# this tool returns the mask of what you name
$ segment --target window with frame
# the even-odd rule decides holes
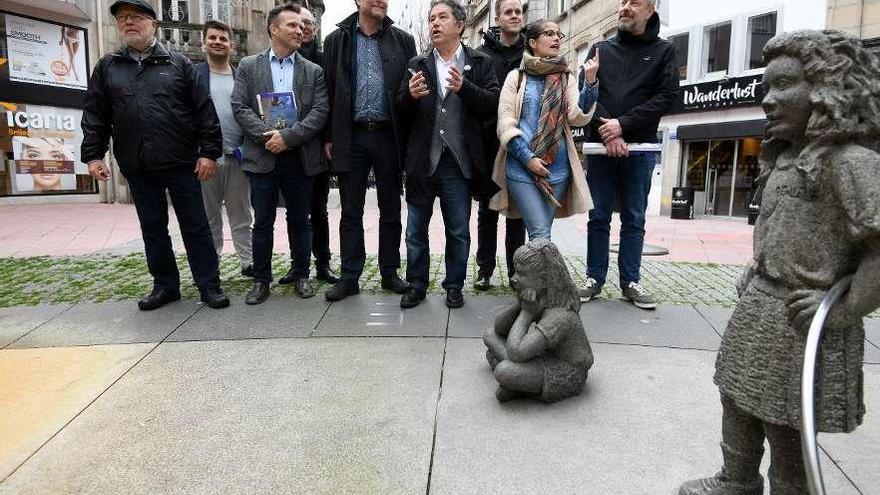
[[[668,39],[674,45],[676,56],[676,63],[680,80],[687,80],[689,37],[689,33],[683,33],[683,34],[672,36]]]
[[[747,41],[748,51],[746,61],[746,67],[749,69],[756,69],[764,67],[762,52],[764,47],[770,39],[776,35],[777,25],[777,11],[756,16],[750,17],[748,21]]]
[[[723,72],[726,73],[729,69],[731,42],[731,21],[710,26],[705,27],[703,33],[703,42],[701,75]]]

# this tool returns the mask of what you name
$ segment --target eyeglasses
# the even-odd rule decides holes
[[[137,23],[142,22],[148,19],[152,19],[151,17],[141,14],[134,13],[136,14],[120,14],[115,17],[118,24],[123,24],[129,20],[129,19]]]
[[[566,36],[563,32],[554,30],[547,30],[540,33],[542,35],[550,37],[554,37],[555,36],[559,38],[560,40],[565,38]]]
[[[315,23],[313,21],[304,19],[302,21],[303,25],[308,26],[306,27],[311,27],[315,26]]]

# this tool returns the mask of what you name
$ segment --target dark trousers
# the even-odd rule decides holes
[[[313,176],[313,184],[310,214],[310,222],[312,230],[312,253],[315,259],[315,265],[319,267],[330,265],[331,257],[329,230],[329,223],[327,205],[330,188],[330,176],[329,171]],[[288,235],[289,245],[292,253],[295,243],[294,232],[289,230]],[[291,221],[288,209],[288,224]]]
[[[499,212],[489,208],[490,197],[483,197],[478,200],[477,241],[476,261],[480,277],[491,277],[496,267],[497,239],[497,227],[499,216]],[[526,232],[522,218],[506,218],[505,250],[508,278],[514,274],[513,256],[516,249],[524,244]]]
[[[434,196],[428,201],[412,202],[408,201],[408,217],[406,237],[407,255],[407,280],[416,290],[425,291],[429,280],[430,257],[429,244],[429,226],[433,211],[434,197],[439,197],[445,232],[446,251],[445,256],[446,275],[442,285],[445,289],[462,289],[466,276],[470,242],[469,224],[471,208],[470,181],[464,177],[459,166],[449,151],[445,151],[441,157],[435,173],[429,179]]]
[[[294,274],[295,278],[308,278],[310,251],[312,234],[309,219],[313,179],[304,174],[297,151],[290,151],[277,156],[275,169],[268,173],[258,173],[246,172],[250,183],[251,199],[255,219],[252,236],[253,252],[254,280],[269,283],[272,279],[272,252],[274,241],[274,226],[277,210],[277,198],[280,191],[283,196],[287,212],[286,218],[292,246],[291,255]]]
[[[600,286],[605,283],[608,270],[610,226],[615,195],[619,193],[621,209],[620,216],[621,222],[620,245],[618,258],[619,278],[620,288],[625,287],[630,282],[639,282],[644,237],[645,215],[655,161],[654,155],[647,154],[620,158],[601,156],[591,156],[587,158],[588,164],[586,176],[594,206],[589,213],[587,247],[587,276],[595,279]]]
[[[154,280],[154,288],[179,293],[180,277],[168,229],[168,206],[166,198],[166,190],[170,197],[178,221],[194,282],[199,289],[216,288],[220,285],[218,259],[204,207],[201,185],[192,169],[188,167],[147,172],[130,176],[128,180],[142,231],[148,268]]]
[[[340,237],[341,277],[347,283],[357,283],[363,271],[366,258],[363,221],[365,199],[370,169],[374,172],[376,183],[379,212],[379,241],[378,258],[380,273],[384,277],[396,272],[400,266],[400,242],[402,230],[400,211],[401,179],[394,137],[391,128],[371,132],[354,125],[352,132],[351,171],[338,174],[341,205]]]

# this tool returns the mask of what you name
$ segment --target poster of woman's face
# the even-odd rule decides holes
[[[75,159],[71,144],[64,139],[51,137],[32,137],[14,136],[12,140],[15,171],[16,189],[20,192],[38,192],[76,190],[76,178],[74,168]]]

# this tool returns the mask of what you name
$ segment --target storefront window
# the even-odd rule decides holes
[[[676,61],[680,80],[687,80],[688,51],[689,43],[689,34],[686,33],[670,37],[669,40],[675,48],[676,52]]]
[[[755,191],[755,182],[759,174],[758,156],[760,151],[761,140],[757,138],[745,138],[738,141],[737,163],[734,187],[733,216],[747,216],[748,212],[748,204],[752,197]]]
[[[764,67],[762,56],[762,51],[767,42],[776,35],[777,21],[777,13],[773,12],[767,14],[751,17],[748,22],[748,46],[747,65],[749,69],[755,69]]]
[[[704,35],[702,59],[702,75],[718,72],[727,72],[729,68],[729,61],[731,37],[731,23],[728,22],[704,28]]]
[[[754,185],[758,175],[758,167],[757,158],[760,151],[761,139],[756,137],[746,137],[739,139],[730,139],[707,141],[693,141],[686,143],[687,151],[682,173],[684,187],[690,187],[695,190],[694,201],[695,213],[699,215],[748,216],[748,204],[754,192]]]

